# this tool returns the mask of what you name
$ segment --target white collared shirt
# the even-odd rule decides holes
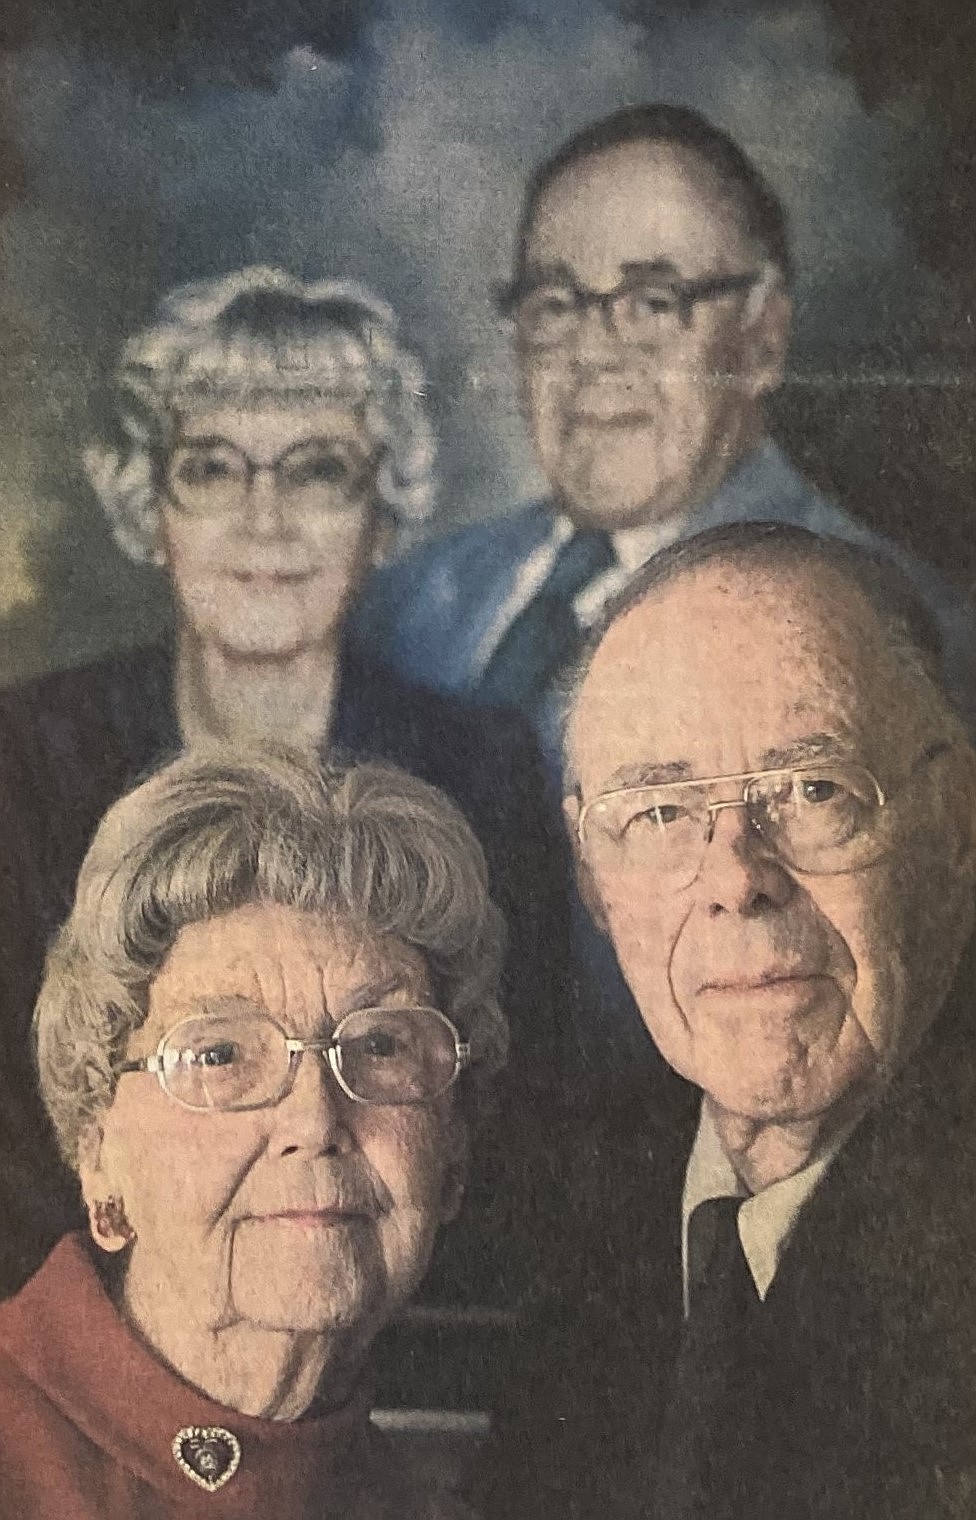
[[[703,1101],[698,1129],[686,1172],[682,1203],[682,1274],[685,1315],[689,1313],[688,1254],[688,1224],[695,1207],[711,1198],[738,1197],[745,1199],[737,1217],[741,1246],[761,1301],[765,1300],[803,1208],[813,1194],[853,1127],[849,1125],[823,1152],[801,1170],[750,1196],[724,1151],[707,1102]]]

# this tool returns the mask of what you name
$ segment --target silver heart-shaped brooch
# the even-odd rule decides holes
[[[229,1431],[221,1427],[203,1427],[191,1426],[180,1429],[173,1440],[171,1449],[176,1462],[186,1476],[199,1486],[210,1492],[214,1492],[228,1482],[238,1469],[241,1458],[241,1446],[236,1437]]]

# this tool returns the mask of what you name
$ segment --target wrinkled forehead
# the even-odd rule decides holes
[[[626,767],[651,764],[692,775],[723,775],[832,755],[892,773],[924,733],[926,714],[919,693],[888,646],[880,620],[858,590],[837,573],[821,565],[792,570],[713,565],[681,574],[614,623],[594,656],[566,734],[570,763],[586,794],[612,784],[626,784]]]
[[[371,1006],[403,993],[422,1001],[429,999],[430,985],[423,956],[401,940],[362,931],[341,918],[333,920],[277,905],[253,905],[183,928],[151,987],[148,1022],[160,1036],[176,1016],[199,1011],[209,1000],[226,997],[249,1000],[290,1028],[318,1027],[325,1015],[334,1021],[355,1006]]]
[[[714,171],[693,152],[670,144],[632,143],[598,153],[567,167],[545,190],[536,205],[526,238],[525,263],[532,268],[566,261],[581,276],[629,262],[661,261],[685,276],[737,267],[752,251],[743,231],[741,213],[733,195],[722,185]]]

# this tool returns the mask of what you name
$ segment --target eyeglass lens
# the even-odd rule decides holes
[[[163,1082],[170,1095],[187,1106],[200,1109],[229,1109],[256,1107],[275,1102],[287,1090],[293,1058],[286,1035],[274,1022],[259,1015],[232,1014],[187,1019],[168,1035],[161,1052]],[[448,1089],[458,1073],[458,1055],[453,1027],[433,1009],[396,1009],[359,1010],[340,1022],[332,1041],[341,1082],[356,1099],[379,1104],[427,1103]],[[328,1049],[321,1050],[321,1058],[328,1059]]]
[[[686,323],[687,303],[675,289],[662,284],[642,283],[627,286],[606,295],[591,294],[560,286],[542,286],[527,292],[517,306],[516,317],[520,333],[528,343],[543,346],[554,346],[572,339],[578,331],[585,311],[591,305],[599,305],[608,313],[614,333],[622,342],[636,344],[655,342],[677,334]]]
[[[180,443],[169,458],[166,474],[167,484],[176,502],[191,514],[217,516],[238,511],[246,503],[254,477],[261,469],[246,453],[221,438]],[[317,439],[296,444],[266,467],[273,473],[276,490],[286,506],[300,513],[339,509],[361,490],[369,462],[359,451],[339,440]]]
[[[616,792],[596,800],[587,817],[587,835],[600,848],[611,851],[619,865],[647,870],[685,885],[697,876],[713,827],[713,818],[723,807],[743,805],[753,826],[771,848],[787,862],[801,870],[828,874],[851,869],[867,862],[877,849],[883,798],[872,775],[859,767],[827,766],[815,771],[770,772],[747,781],[738,796],[719,802],[712,783],[659,786]]]

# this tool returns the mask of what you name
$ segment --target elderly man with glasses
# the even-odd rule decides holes
[[[898,562],[945,620],[962,615],[938,577],[820,496],[766,436],[765,402],[783,379],[792,315],[793,262],[786,213],[776,193],[733,139],[692,109],[668,104],[632,105],[580,130],[535,169],[527,187],[517,231],[513,277],[498,301],[512,325],[526,419],[551,493],[547,499],[453,533],[379,573],[367,598],[361,629],[402,672],[436,688],[539,710],[558,672],[570,663],[604,606],[652,555],[676,540],[724,523],[760,520],[783,521],[878,548]]]
[[[970,613],[933,571],[820,496],[766,435],[766,400],[783,379],[791,321],[792,258],[785,209],[759,171],[730,137],[691,109],[655,104],[629,107],[578,132],[537,168],[528,185],[517,233],[513,276],[500,301],[511,321],[525,414],[551,494],[544,500],[452,533],[378,573],[366,590],[357,619],[366,641],[406,677],[447,692],[520,707],[532,714],[553,774],[558,774],[558,724],[552,687],[607,604],[652,556],[679,539],[725,523],[760,520],[784,522],[877,548],[905,570],[940,619],[949,652],[953,689],[971,712],[976,704],[976,634]],[[579,934],[586,1007],[578,1022],[586,1057],[621,1070],[642,1057],[642,1031],[610,958],[587,946]]]
[[[509,1421],[492,1458],[487,1513],[729,1520],[904,1520],[973,1514],[976,1501],[976,1044],[971,959],[976,873],[976,754],[941,685],[937,629],[901,574],[861,550],[781,525],[741,525],[709,532],[663,553],[625,595],[582,662],[567,725],[565,808],[586,901],[612,942],[651,1037],[676,1075],[672,1101],[623,1082],[602,1114],[581,1093],[563,1131],[548,1129],[547,1164],[565,1172],[537,1268],[543,1305],[520,1351]]]

